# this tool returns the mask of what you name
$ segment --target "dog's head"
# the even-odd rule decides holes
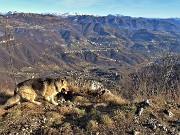
[[[66,93],[68,90],[69,92],[68,82],[66,78],[61,79],[63,78],[57,78],[56,80],[56,84],[58,91],[58,92],[62,92],[62,91]]]

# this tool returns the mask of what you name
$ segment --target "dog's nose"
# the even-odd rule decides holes
[[[68,90],[64,88],[62,88],[61,91],[62,93],[67,94],[69,90]]]

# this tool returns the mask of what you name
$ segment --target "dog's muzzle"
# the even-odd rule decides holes
[[[67,94],[69,90],[67,90],[63,88],[61,90],[62,93]]]

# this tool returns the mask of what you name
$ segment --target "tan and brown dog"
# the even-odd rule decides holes
[[[4,106],[7,107],[11,106],[18,103],[24,99],[35,104],[39,105],[42,103],[37,101],[35,100],[39,98],[44,98],[45,100],[50,102],[55,105],[59,105],[57,104],[59,103],[55,102],[54,98],[57,94],[63,90],[68,91],[68,83],[66,79],[54,78],[56,79],[50,78],[36,78],[34,79],[30,79],[20,83],[16,86],[14,93],[14,96],[7,100],[7,101]]]

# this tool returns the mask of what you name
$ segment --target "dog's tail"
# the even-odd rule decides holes
[[[21,98],[19,94],[17,92],[17,87],[15,90],[14,96],[13,96],[7,100],[5,104],[4,105],[4,109],[7,109],[20,102]]]

